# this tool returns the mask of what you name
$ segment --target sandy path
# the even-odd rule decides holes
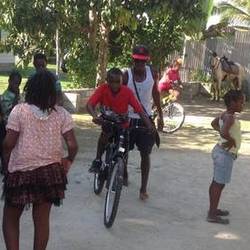
[[[187,115],[187,122],[183,128],[175,134],[167,136],[162,136],[162,145],[159,150],[155,148],[152,157],[152,165],[149,188],[150,198],[146,203],[139,201],[138,196],[140,173],[138,166],[139,159],[136,150],[130,154],[129,167],[130,186],[123,190],[117,218],[113,227],[109,231],[103,226],[103,218],[104,193],[99,197],[93,194],[93,178],[87,171],[89,165],[94,156],[94,151],[99,130],[95,127],[90,127],[88,122],[84,126],[78,125],[77,131],[80,147],[80,151],[73,167],[69,175],[69,184],[67,194],[63,207],[53,209],[51,217],[51,233],[48,250],[125,250],[129,249],[146,250],[206,250],[211,249],[244,250],[249,249],[250,238],[249,240],[250,225],[249,212],[250,168],[249,164],[250,158],[250,129],[245,128],[242,154],[235,164],[232,182],[224,191],[221,206],[230,210],[231,214],[230,218],[231,222],[228,226],[209,224],[205,220],[208,203],[208,186],[211,180],[212,164],[210,157],[210,151],[216,139],[216,135],[210,128],[209,124],[212,118],[220,110],[211,105],[198,104],[186,105]],[[31,217],[31,211],[25,211],[21,223],[21,245],[20,250],[32,249],[32,243],[33,231]],[[0,244],[0,250],[5,249],[1,233]],[[247,112],[242,116],[245,120],[250,119]],[[3,202],[1,205],[1,215]]]

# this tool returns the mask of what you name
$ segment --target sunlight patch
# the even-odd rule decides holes
[[[150,226],[154,226],[155,224],[154,222],[150,220],[140,219],[131,219],[127,218],[129,219],[125,219],[123,220],[132,224],[143,225]]]
[[[217,233],[214,237],[218,239],[229,240],[238,240],[241,238],[237,235],[232,233],[226,232],[221,232]]]

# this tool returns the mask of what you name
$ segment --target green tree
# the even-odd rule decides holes
[[[57,0],[5,0],[0,3],[0,25],[9,32],[9,36],[3,47],[11,50],[26,62],[28,62],[34,52],[38,50],[48,52],[55,54],[55,44],[60,45],[57,51],[60,58],[67,54],[67,65],[69,72],[73,79],[81,85],[92,86],[96,82],[97,84],[105,80],[106,68],[112,65],[125,66],[129,61],[131,50],[134,44],[139,43],[143,43],[147,45],[151,52],[153,61],[160,69],[164,63],[167,57],[173,50],[180,49],[184,38],[184,34],[188,29],[188,23],[192,20],[201,17],[202,8],[201,1],[195,0],[153,0],[88,0],[84,1],[80,0],[69,0],[65,1]]]
[[[153,64],[160,70],[165,66],[168,56],[175,50],[181,50],[183,44],[185,32],[188,30],[187,25],[190,19],[201,17],[201,1],[192,0],[188,1],[127,1],[127,7],[133,14],[136,18],[137,24],[137,29],[132,30],[127,27],[123,29],[121,33],[114,32],[110,51],[115,53],[111,53],[112,62],[117,63],[117,59],[123,66],[128,64],[132,48],[134,44],[142,43],[148,46],[151,52]]]
[[[187,19],[185,27],[185,35],[189,37],[194,40],[201,40],[205,39],[206,34],[207,24],[209,17],[211,16],[214,5],[213,6],[214,2],[213,0],[202,0],[197,3],[200,7],[200,11],[199,15],[195,15],[193,18]]]
[[[81,59],[78,55],[78,51],[83,51],[89,54],[86,49],[86,43],[87,45],[89,20],[88,18],[89,4],[87,1],[71,0],[67,1],[55,0],[45,0],[41,1],[37,0],[24,0],[20,1],[16,0],[5,0],[0,3],[0,26],[8,32],[8,37],[1,46],[0,48],[8,51],[12,50],[24,63],[26,66],[30,61],[33,54],[38,51],[51,55],[55,55],[56,35],[58,33],[59,49],[59,58],[62,58],[67,51],[71,57],[70,66],[72,66],[70,72],[76,81],[82,76],[79,69],[73,61],[77,59],[82,63]],[[89,55],[85,58],[92,58]],[[87,78],[90,76],[86,73]]]

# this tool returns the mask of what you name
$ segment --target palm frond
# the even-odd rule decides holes
[[[242,23],[247,26],[250,25],[250,18],[247,18],[240,15],[236,15],[230,14],[228,13],[227,15],[223,15],[220,20],[224,22],[227,22],[231,24],[242,24]]]
[[[245,27],[245,29],[249,29],[247,28],[250,27],[250,13],[248,9],[248,4],[249,3],[244,0],[238,0],[236,4],[236,1],[232,2],[222,2],[217,5],[217,7],[220,13],[222,22],[227,22],[230,27]]]
[[[235,30],[242,31],[250,31],[250,26],[243,26],[239,25],[236,25],[232,26]]]
[[[240,15],[244,16],[248,18],[250,18],[250,12],[245,8],[237,5],[233,3],[225,2],[223,2],[217,5],[218,9],[222,11],[222,15],[224,11],[225,12],[230,11],[232,12],[236,14],[236,15]]]

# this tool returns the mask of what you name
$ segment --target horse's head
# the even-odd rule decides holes
[[[209,63],[211,68],[214,69],[217,67],[220,59],[217,55],[217,53],[213,51],[212,53],[211,51],[210,63]]]

